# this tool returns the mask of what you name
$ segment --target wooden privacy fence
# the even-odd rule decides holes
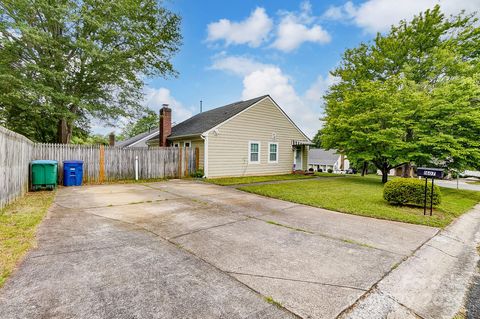
[[[198,149],[168,147],[138,148],[123,148],[98,145],[85,145],[34,143],[21,135],[0,127],[0,207],[28,191],[29,181],[29,163],[33,160],[58,160],[59,184],[63,179],[63,160],[83,160],[83,183],[100,183],[107,181],[135,179],[137,170],[138,179],[169,178],[179,178],[194,173],[198,167]]]
[[[29,163],[32,158],[34,146],[33,142],[21,135],[8,130],[0,126],[0,208],[7,204],[9,202],[22,195],[28,190],[29,176]]]

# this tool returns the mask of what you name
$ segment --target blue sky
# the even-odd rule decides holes
[[[370,41],[377,32],[383,32],[401,19],[409,19],[415,14],[439,3],[447,14],[454,14],[464,9],[468,12],[480,10],[480,0],[383,0],[347,1],[340,0],[304,1],[255,1],[249,0],[227,1],[170,0],[162,4],[182,17],[183,46],[173,60],[174,65],[179,74],[177,78],[156,78],[147,80],[145,90],[145,104],[156,111],[164,103],[169,103],[173,110],[174,122],[179,122],[199,112],[199,101],[203,100],[204,110],[264,94],[270,94],[308,136],[312,137],[322,124],[319,120],[323,109],[322,94],[336,80],[328,74],[338,64],[345,49],[357,46],[361,42]]]

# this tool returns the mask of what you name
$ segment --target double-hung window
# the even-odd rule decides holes
[[[269,148],[268,162],[271,163],[278,163],[278,143],[269,143]]]
[[[260,163],[260,142],[251,141],[250,143],[249,141],[249,163]]]

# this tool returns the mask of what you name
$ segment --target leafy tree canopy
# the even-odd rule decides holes
[[[136,121],[131,122],[126,125],[119,137],[119,140],[124,140],[145,132],[153,130],[159,127],[159,118],[157,113],[149,109],[145,111],[147,115],[142,117]]]
[[[389,169],[413,162],[418,165],[439,165],[460,168],[480,165],[480,77],[480,31],[477,18],[473,15],[461,15],[448,18],[441,13],[440,6],[415,16],[411,22],[403,21],[397,26],[392,26],[390,32],[384,35],[378,34],[373,42],[346,51],[340,66],[331,73],[341,81],[332,87],[325,97],[326,105],[325,127],[321,130],[323,147],[337,149],[347,154],[351,161],[372,161],[381,172],[385,183]]]
[[[68,0],[60,1],[38,0],[2,0],[0,4],[0,123],[34,140],[48,142],[57,141],[63,143],[69,142],[77,127],[87,131],[92,118],[112,123],[120,117],[136,117],[144,111],[140,103],[143,97],[143,79],[147,76],[165,76],[177,75],[170,61],[178,49],[181,41],[179,16],[160,6],[157,0]]]

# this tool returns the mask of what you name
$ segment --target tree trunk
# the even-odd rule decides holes
[[[388,180],[388,175],[389,169],[387,165],[383,165],[381,169],[382,175],[382,183],[386,183]]]
[[[382,183],[386,183],[388,180],[388,171],[382,171]]]
[[[368,162],[366,161],[364,161],[362,168],[361,176],[366,176],[364,175],[368,174]]]
[[[68,122],[65,118],[63,118],[59,120],[57,130],[57,142],[61,144],[69,144],[72,136],[73,124]]]
[[[402,177],[407,178],[411,177],[410,175],[411,167],[411,163],[409,162],[405,164],[404,164],[402,168]]]

